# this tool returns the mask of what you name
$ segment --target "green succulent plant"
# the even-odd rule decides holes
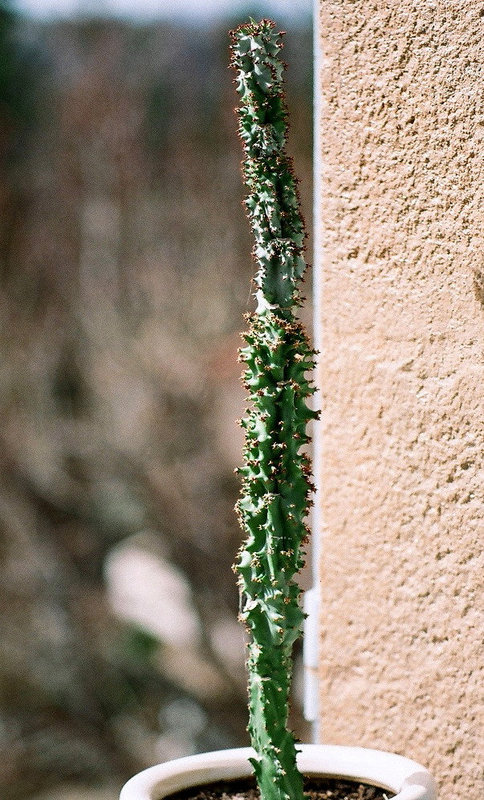
[[[308,443],[307,424],[319,415],[307,405],[314,389],[307,375],[314,365],[314,352],[296,312],[302,301],[300,286],[306,268],[304,254],[306,235],[291,158],[286,154],[287,116],[283,84],[284,63],[280,59],[282,40],[271,20],[251,21],[231,32],[232,65],[236,71],[236,87],[240,96],[239,131],[244,150],[243,174],[247,192],[245,203],[255,242],[253,253],[257,268],[255,279],[257,310],[250,315],[245,347],[239,352],[245,365],[244,380],[251,403],[242,425],[245,430],[244,464],[239,471],[242,477],[242,492],[236,508],[246,535],[235,569],[238,574],[241,596],[240,616],[249,631],[248,658],[249,682],[249,730],[256,757],[252,761],[263,800],[301,800],[303,794],[302,778],[296,766],[296,746],[293,734],[287,729],[293,646],[301,633],[303,619],[297,575],[303,564],[308,531],[305,520],[311,502],[310,461],[303,447]]]

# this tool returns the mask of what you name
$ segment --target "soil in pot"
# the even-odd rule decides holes
[[[395,795],[373,786],[335,778],[306,778],[305,783],[305,796],[311,800],[389,800]],[[187,789],[170,795],[164,800],[260,800],[260,796],[254,780],[249,779],[233,781],[222,781],[194,788]]]

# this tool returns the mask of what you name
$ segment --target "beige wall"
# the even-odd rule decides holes
[[[321,667],[321,726],[323,741],[382,747],[414,757],[430,767],[441,786],[441,800],[480,800],[483,796],[483,618],[484,462],[484,1],[432,2],[428,0],[323,0],[320,21],[320,137],[319,142],[321,256],[317,271],[320,336],[323,349],[321,373],[323,416],[320,451],[322,536],[323,628]]]

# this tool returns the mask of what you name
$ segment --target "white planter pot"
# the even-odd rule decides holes
[[[404,757],[381,751],[355,747],[307,744],[299,745],[298,766],[306,776],[333,777],[347,779],[374,785],[396,794],[395,800],[437,800],[436,785],[430,773],[418,763]],[[201,754],[171,761],[147,769],[132,778],[121,791],[120,800],[160,800],[173,792],[218,781],[249,777],[254,772],[248,758],[254,754],[250,747]]]

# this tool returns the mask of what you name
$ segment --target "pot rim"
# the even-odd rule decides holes
[[[388,752],[366,748],[331,745],[306,744],[298,746],[298,767],[306,776],[328,776],[359,781],[396,793],[394,800],[437,800],[436,784],[427,769],[411,759]],[[253,775],[253,769],[248,759],[255,756],[253,748],[235,748],[190,756],[162,763],[142,771],[129,780],[121,791],[120,800],[160,800],[171,793],[197,785],[202,785],[220,780],[227,780],[247,777]]]

